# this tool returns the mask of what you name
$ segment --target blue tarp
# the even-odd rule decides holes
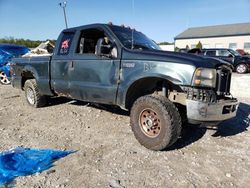
[[[5,65],[8,61],[9,60],[14,56],[12,55],[6,51],[5,51],[0,48],[0,66],[1,66]]]
[[[0,44],[0,49],[11,54],[15,57],[18,57],[25,54],[30,51],[29,48],[28,48],[24,46],[17,45],[7,44]]]
[[[3,71],[9,78],[10,74],[9,72],[10,70],[9,61],[14,57],[18,57],[25,54],[30,51],[29,48],[22,46],[6,44],[0,44],[0,69],[1,73]]]
[[[72,151],[63,151],[59,150],[43,149],[34,149],[18,147],[18,148],[8,151],[6,151],[0,154],[0,186],[4,184],[8,184],[13,181],[16,177],[20,176],[24,176],[33,174],[37,172],[41,172],[50,168],[53,166],[53,162],[74,152]]]

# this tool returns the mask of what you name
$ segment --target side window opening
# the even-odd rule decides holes
[[[206,53],[207,56],[216,56],[216,51],[212,50],[208,50]]]
[[[218,56],[229,57],[227,56],[231,55],[229,51],[227,50],[218,50]]]
[[[105,36],[104,31],[103,31],[99,29],[87,29],[82,31],[80,36],[76,51],[76,53],[81,54],[87,54],[85,53],[91,54],[95,54],[96,45],[98,40],[98,39],[106,37]]]

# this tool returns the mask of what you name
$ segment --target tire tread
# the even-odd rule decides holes
[[[176,142],[176,141],[179,137],[181,133],[181,118],[177,108],[176,108],[174,104],[165,97],[161,96],[158,96],[148,95],[139,98],[135,101],[131,110],[131,115],[130,122],[131,126],[136,138],[139,142],[141,144],[147,148],[149,149],[156,150],[163,150],[171,145]],[[168,121],[168,125],[162,127],[166,128],[166,132],[161,140],[157,140],[157,138],[151,138],[145,139],[145,135],[144,134],[141,130],[140,125],[138,125],[138,118],[137,120],[138,115],[135,114],[138,108],[144,104],[146,104],[157,105],[160,109],[165,120]]]
[[[38,108],[42,107],[46,105],[46,96],[40,94],[37,83],[35,79],[30,79],[26,81],[24,85],[24,89],[26,93],[26,89],[29,87],[34,91],[35,97],[35,102],[34,104],[30,104],[29,101],[28,103],[32,106],[36,108]],[[28,100],[26,96],[26,98],[27,102]]]

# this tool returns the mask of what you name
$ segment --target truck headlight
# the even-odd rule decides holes
[[[216,71],[215,69],[205,68],[197,68],[195,72],[193,77],[192,86],[201,86],[215,88],[216,84]]]

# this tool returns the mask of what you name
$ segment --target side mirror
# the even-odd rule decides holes
[[[102,38],[97,41],[96,50],[96,54],[97,56],[101,56],[112,57],[111,54],[112,45],[110,44],[106,44],[105,46],[104,41],[104,39]]]

